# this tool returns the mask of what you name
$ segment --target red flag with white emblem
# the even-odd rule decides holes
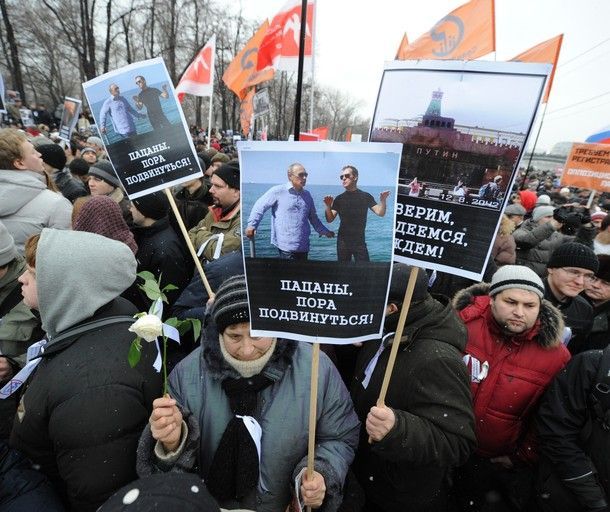
[[[176,88],[179,101],[182,102],[185,93],[197,96],[211,96],[213,91],[214,60],[215,54],[215,35],[213,35],[199,53],[186,70],[180,80]]]
[[[278,14],[272,20],[265,36],[260,44],[258,53],[257,70],[268,68],[287,71],[297,71],[298,65],[301,18],[301,0],[289,0]],[[304,69],[311,69],[313,42],[314,12],[314,0],[309,0],[307,5],[306,28],[304,51]]]

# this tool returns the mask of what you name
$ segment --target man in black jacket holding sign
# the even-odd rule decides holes
[[[441,512],[447,509],[448,476],[452,467],[464,464],[475,445],[474,420],[468,373],[461,357],[466,343],[466,329],[447,300],[441,302],[427,293],[427,274],[420,269],[384,406],[376,406],[388,360],[394,333],[396,329],[411,267],[394,263],[382,340],[365,342],[357,362],[351,391],[356,412],[362,424],[359,446],[353,466],[357,479],[365,491],[367,512]]]

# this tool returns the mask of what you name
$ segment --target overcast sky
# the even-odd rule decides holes
[[[496,54],[490,54],[485,60],[507,60],[527,49],[560,33],[565,33],[557,71],[537,149],[549,149],[556,141],[582,141],[589,135],[610,124],[610,82],[607,78],[610,61],[610,38],[607,31],[607,24],[610,17],[610,0],[496,0]],[[342,89],[363,103],[361,114],[371,118],[385,60],[393,59],[404,31],[412,43],[444,16],[466,0],[374,0],[318,0],[317,5],[315,74],[317,82]],[[235,12],[241,7],[246,17],[261,21],[266,17],[271,18],[284,4],[286,0],[230,0]],[[503,101],[498,93],[498,103]]]

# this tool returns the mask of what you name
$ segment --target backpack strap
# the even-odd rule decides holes
[[[91,321],[71,328],[50,339],[50,345],[47,346],[48,350],[44,352],[43,356],[54,353],[53,347],[57,347],[59,342],[63,342],[73,338],[73,342],[78,336],[95,330],[110,325],[129,322],[130,324],[135,321],[133,317],[124,315],[119,316],[113,316]],[[63,345],[62,348],[66,348]]]
[[[593,407],[593,411],[605,430],[610,430],[610,344],[603,351],[591,396]]]

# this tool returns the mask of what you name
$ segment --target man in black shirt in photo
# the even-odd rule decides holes
[[[381,191],[378,204],[372,195],[357,188],[358,170],[351,165],[347,165],[341,171],[340,178],[345,191],[335,198],[328,196],[324,197],[326,221],[330,223],[339,215],[340,219],[337,241],[337,256],[339,262],[349,262],[353,260],[357,262],[365,262],[370,261],[369,255],[365,240],[365,231],[367,219],[367,214],[369,209],[382,218],[386,212],[386,202],[390,191]]]
[[[169,96],[166,83],[162,86],[162,90],[155,88],[148,87],[144,77],[140,75],[135,77],[135,82],[142,91],[133,97],[136,107],[139,111],[145,105],[150,123],[154,129],[169,127],[170,123],[163,111],[159,98],[167,99]]]

